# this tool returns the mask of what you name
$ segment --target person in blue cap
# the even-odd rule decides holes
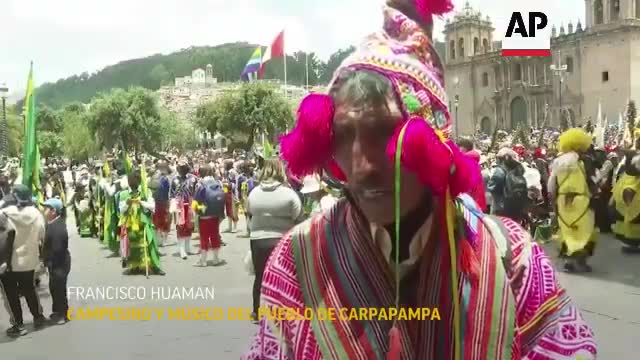
[[[0,276],[6,307],[9,312],[11,328],[7,329],[7,335],[11,337],[24,336],[28,331],[24,328],[22,306],[20,300],[20,294],[24,297],[34,320],[34,326],[37,330],[46,324],[46,320],[42,314],[42,309],[34,281],[36,277],[36,271],[40,265],[40,246],[43,242],[45,233],[45,226],[43,217],[32,201],[31,191],[26,185],[18,184],[13,187],[10,205],[0,209],[0,216],[6,216],[10,227],[15,231],[10,267]]]
[[[43,251],[43,259],[49,273],[49,288],[52,300],[52,312],[50,319],[55,323],[59,325],[65,324],[67,320],[68,301],[67,296],[67,279],[70,271],[71,263],[71,258],[68,246],[68,233],[64,214],[65,209],[61,200],[57,198],[50,198],[43,203],[45,217],[47,222]]]

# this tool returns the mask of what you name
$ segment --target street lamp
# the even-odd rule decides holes
[[[6,100],[9,90],[6,84],[0,84],[0,97],[2,100],[2,136],[0,140],[1,152],[2,156],[8,156],[8,150],[7,133],[8,125],[7,127],[6,108]]]
[[[550,69],[553,73],[553,74],[559,78],[559,107],[560,121],[562,121],[563,111],[562,95],[563,75],[564,72],[567,71],[567,65],[561,63],[561,58],[560,51],[558,51],[558,61],[557,65],[555,64],[550,65]]]

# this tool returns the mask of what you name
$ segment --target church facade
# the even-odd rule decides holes
[[[489,134],[497,127],[506,130],[515,129],[521,126],[560,126],[561,118],[568,123],[578,125],[590,118],[595,120],[600,103],[609,123],[617,122],[619,114],[624,111],[629,99],[640,101],[640,0],[585,0],[586,13],[584,26],[578,21],[575,27],[572,23],[552,30],[551,57],[502,57],[500,42],[493,41],[493,27],[490,19],[472,8],[468,4],[446,22],[444,51],[445,81],[451,112],[457,123],[455,130],[458,134],[467,135],[479,130]]]

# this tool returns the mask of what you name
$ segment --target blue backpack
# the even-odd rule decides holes
[[[217,217],[221,219],[224,218],[225,204],[225,194],[223,188],[219,182],[215,180],[211,179],[205,181],[202,183],[204,191],[204,203],[206,206],[204,216],[213,216]]]

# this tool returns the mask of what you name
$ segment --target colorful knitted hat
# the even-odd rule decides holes
[[[384,20],[383,29],[366,37],[353,54],[346,59],[336,71],[330,86],[337,85],[348,72],[361,70],[374,72],[388,80],[392,87],[405,121],[399,125],[387,148],[387,154],[393,161],[396,153],[396,146],[402,132],[401,162],[404,167],[416,173],[422,181],[437,195],[442,195],[449,186],[452,197],[468,190],[481,180],[477,166],[464,157],[450,139],[451,123],[444,86],[443,68],[431,40],[420,25],[401,12],[391,7],[384,7]],[[296,128],[281,138],[281,155],[292,174],[301,177],[323,169],[339,180],[346,180],[341,170],[333,160],[333,132],[334,102],[330,95],[314,93],[304,98],[298,110]],[[453,9],[449,1],[441,0],[415,0],[412,8],[425,22],[430,23],[433,15],[441,15]],[[391,2],[406,8],[414,0],[392,0]]]

